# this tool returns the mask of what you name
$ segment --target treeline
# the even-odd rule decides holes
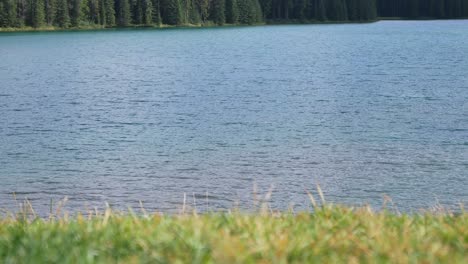
[[[440,19],[457,18],[468,18],[468,0],[378,0],[378,12],[380,17],[392,17],[415,18],[436,18]]]
[[[0,27],[23,27],[28,26],[36,28],[45,27],[73,28],[78,27],[122,27],[139,25],[156,26],[164,24],[170,25],[233,24],[254,24],[272,20],[330,21],[338,21],[357,20],[364,21],[376,19],[376,0],[0,0]]]
[[[344,21],[372,21],[380,17],[394,17],[417,18],[423,17],[440,18],[451,18],[468,17],[468,0],[0,0],[0,27],[23,27],[27,26],[36,28],[45,27],[72,28],[85,27],[116,27],[139,26],[180,25],[233,24],[254,24],[273,21],[286,22]]]
[[[164,24],[173,25],[196,24],[213,23],[221,25],[227,22],[235,24],[254,24],[262,21],[263,17],[258,0],[0,0],[0,27],[22,27],[27,26],[36,27],[52,26],[61,28],[94,26],[107,27],[123,27],[135,25],[146,25],[151,26]]]
[[[19,27],[30,26],[35,28],[49,26],[64,28],[75,27],[124,27],[134,25],[146,25],[151,26],[165,24],[172,25],[199,24],[212,23],[221,25],[225,23],[242,24],[254,24],[264,20],[258,0],[0,0],[0,27]]]
[[[375,0],[261,0],[262,9],[266,20],[292,20],[301,22],[326,21],[371,21],[377,19],[377,12]]]

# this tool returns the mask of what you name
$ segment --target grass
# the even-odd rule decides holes
[[[155,25],[132,25],[125,27],[107,27],[100,25],[83,25],[76,27],[61,28],[47,25],[36,28],[28,26],[18,27],[6,27],[4,28],[0,27],[0,32],[42,32],[65,31],[84,31],[126,29],[153,29],[176,28],[199,28],[222,27],[242,27],[251,26],[274,25],[290,25],[313,24],[344,24],[367,23],[371,23],[379,20],[359,21],[325,21],[309,20],[305,21],[297,20],[267,20],[269,21],[252,24],[229,24],[227,23],[221,26],[209,21],[204,23],[196,24],[169,25],[165,24]]]
[[[384,210],[376,212],[367,207],[353,208],[326,204],[322,206],[309,194],[315,212],[272,212],[266,205],[256,213],[239,212],[219,213],[215,212],[200,214],[194,212],[169,215],[128,212],[117,212],[110,209],[71,216],[58,211],[47,219],[35,217],[29,202],[24,208],[31,208],[0,218],[0,263],[345,263],[468,263],[468,215],[462,208],[460,213],[454,214],[447,211],[429,212],[408,215]],[[323,194],[317,188],[323,202]]]
[[[154,29],[177,28],[194,28],[217,27],[221,27],[215,24],[207,22],[203,24],[192,24],[170,25],[165,24],[155,25],[132,25],[124,27],[105,27],[101,25],[84,25],[76,27],[71,27],[65,28],[50,26],[44,26],[36,28],[28,26],[18,27],[6,27],[4,28],[0,27],[0,33],[3,32],[42,32],[65,31],[86,31],[105,30],[128,29]],[[223,27],[241,26],[245,26],[247,25],[224,24]],[[255,24],[256,25],[263,25],[263,23]]]

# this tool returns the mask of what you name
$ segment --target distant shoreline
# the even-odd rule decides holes
[[[151,26],[139,25],[123,27],[106,27],[95,25],[97,26],[75,27],[63,28],[50,26],[35,28],[31,27],[7,28],[0,28],[0,33],[27,32],[49,32],[72,31],[97,31],[135,29],[157,29],[180,28],[182,29],[187,28],[212,28],[235,27],[249,27],[256,26],[279,25],[317,25],[340,24],[364,24],[373,23],[381,21],[434,21],[441,20],[439,21],[456,20],[468,20],[468,18],[462,18],[440,19],[428,17],[424,17],[415,19],[400,17],[381,17],[376,20],[360,21],[306,21],[304,22],[292,20],[285,21],[281,20],[268,21],[264,23],[260,23],[248,25],[242,24],[226,24],[222,25],[208,24],[200,24],[196,25],[192,24],[172,25],[162,24],[158,26]]]

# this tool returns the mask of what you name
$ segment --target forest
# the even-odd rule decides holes
[[[280,23],[348,22],[359,22],[374,21],[380,18],[417,19],[439,19],[462,18],[468,17],[468,0],[0,0],[0,28],[7,28],[96,28],[140,26],[185,25],[193,25],[197,26],[206,25]]]

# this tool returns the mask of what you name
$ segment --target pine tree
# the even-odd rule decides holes
[[[54,23],[55,16],[56,12],[56,5],[55,0],[45,0],[45,18],[47,25],[53,25]]]
[[[345,0],[341,0],[341,8],[340,12],[341,16],[341,21],[345,21],[349,20],[348,10],[347,5],[347,1]]]
[[[91,15],[89,1],[92,1],[90,0],[81,0],[80,3],[80,10],[78,19],[78,23],[79,25],[82,23],[89,24],[91,21]]]
[[[146,25],[151,25],[153,22],[153,8],[152,1],[150,0],[144,0],[144,16],[143,23]]]
[[[70,14],[71,26],[73,27],[77,27],[79,26],[81,11],[81,0],[71,0],[71,7]]]
[[[130,4],[128,0],[117,0],[118,5],[117,6],[116,19],[117,17],[117,25],[123,27],[129,26],[130,24],[131,17],[130,8]]]
[[[201,23],[201,17],[196,6],[196,1],[194,0],[190,0],[189,20],[189,24],[190,23],[194,25],[197,25]]]
[[[468,18],[468,0],[463,0],[462,3],[462,17],[464,18]]]
[[[18,15],[17,10],[17,6],[15,2],[15,0],[0,0],[0,27],[15,27],[19,25],[17,17]]]
[[[43,0],[31,0],[31,26],[35,28],[38,28],[44,25],[45,21],[45,9]]]
[[[263,14],[259,0],[253,0],[253,4],[255,11],[255,23],[259,23],[263,22]]]
[[[348,10],[348,17],[350,21],[358,21],[359,19],[358,1],[356,0],[348,0],[347,6]]]
[[[258,19],[262,17],[261,10],[259,10],[260,5],[257,0],[238,0],[239,18],[239,23],[242,24],[254,24],[260,22]]]
[[[111,27],[115,26],[116,22],[115,14],[114,1],[112,0],[102,0],[105,1],[105,22],[106,26]]]
[[[225,21],[226,21],[225,12],[225,0],[213,0],[212,11],[212,16],[213,22],[217,24],[218,25],[224,25]]]
[[[69,13],[67,0],[57,0],[56,5],[55,22],[58,26],[62,28],[66,28],[70,26],[70,18]]]
[[[106,25],[106,9],[105,0],[99,0],[99,20],[101,25],[105,27]]]
[[[89,0],[88,4],[89,8],[89,19],[91,23],[96,24],[101,24],[100,4],[100,0]]]
[[[437,7],[436,10],[436,17],[440,18],[444,18],[446,17],[445,8],[445,2],[442,0],[437,1],[439,2]]]
[[[419,17],[419,5],[418,0],[408,0],[407,4],[408,4],[407,8],[408,12],[408,17],[412,18],[416,18]]]
[[[325,5],[324,0],[316,0],[316,4],[315,11],[316,11],[315,18],[319,21],[326,21],[327,19],[326,13],[326,9]]]
[[[131,1],[132,11],[132,16],[133,24],[137,24],[138,25],[143,24],[144,13],[143,9],[143,1],[145,0],[133,0],[135,1]]]
[[[162,18],[163,18],[163,22],[170,25],[178,25],[182,24],[182,15],[180,1],[178,0],[165,0],[164,3],[163,1],[164,5],[163,11],[164,11]]]
[[[260,3],[260,4],[262,11],[264,17],[263,17],[264,19],[269,18],[271,18],[272,14],[272,0],[261,0]],[[227,4],[227,1],[226,2]]]
[[[239,11],[238,7],[237,0],[226,0],[226,22],[230,24],[238,24],[239,22]]]
[[[365,20],[368,21],[372,21],[377,19],[377,11],[376,0],[366,0],[365,11],[366,15],[365,16]]]
[[[8,17],[8,9],[3,2],[4,1],[0,1],[0,27],[8,27],[10,23],[9,24]]]
[[[203,23],[206,22],[209,16],[209,0],[197,0],[197,4],[199,9],[201,19]]]
[[[160,7],[160,0],[152,0],[153,11],[152,12],[152,20],[153,24],[158,25],[158,26],[161,25],[162,21]]]

